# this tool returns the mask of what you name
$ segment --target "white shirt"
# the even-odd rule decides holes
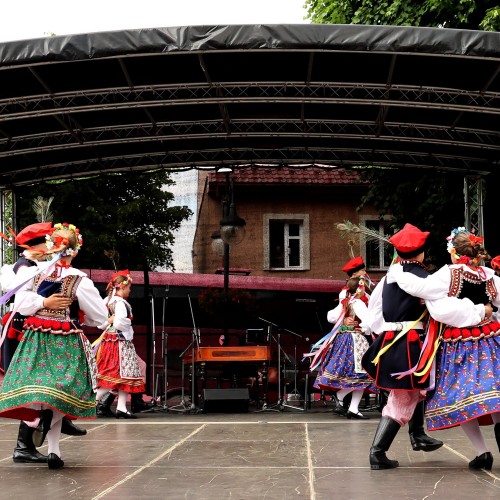
[[[353,309],[356,315],[361,321],[359,325],[363,333],[368,334],[370,333],[369,317],[368,309],[366,305],[363,300],[356,298],[351,301],[350,305]],[[335,309],[328,311],[327,315],[327,319],[329,323],[335,324],[342,312],[343,308],[343,304],[340,303]]]
[[[388,283],[396,282],[401,289],[413,296],[424,299],[430,315],[435,319],[445,324],[459,328],[478,324],[484,319],[485,309],[483,304],[475,304],[468,298],[449,297],[451,278],[450,268],[458,266],[444,266],[435,273],[424,278],[419,277],[409,272],[404,272],[402,267],[399,263],[391,266],[386,277]],[[497,277],[496,285],[499,290],[500,281]],[[500,297],[497,297],[495,305],[500,304]],[[494,271],[490,270],[489,276],[494,275]]]
[[[118,331],[124,336],[126,340],[133,340],[134,332],[131,320],[128,316],[129,314],[126,306],[127,302],[121,296],[115,295],[110,299],[106,298],[105,301],[108,305],[115,303],[115,309],[113,327]]]
[[[108,314],[106,306],[96,287],[83,271],[71,267],[69,268],[59,268],[61,272],[59,280],[69,275],[75,275],[83,277],[76,291],[76,297],[78,301],[79,307],[84,313],[84,323],[89,326],[97,326],[107,321]],[[44,297],[31,290],[33,283],[31,278],[16,294],[15,297],[14,306],[21,315],[28,316],[35,314],[38,310],[43,308],[43,303]],[[20,268],[16,276],[20,281],[26,279],[36,273],[39,267],[35,266]]]

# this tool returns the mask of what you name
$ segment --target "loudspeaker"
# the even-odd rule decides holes
[[[250,397],[248,388],[230,388],[226,389],[204,389],[203,394],[203,411],[206,413],[210,412],[215,413],[241,413],[248,412],[249,402]]]

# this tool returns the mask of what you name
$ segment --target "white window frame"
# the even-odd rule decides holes
[[[361,249],[360,247],[361,255],[365,263],[367,263],[367,270],[372,271],[387,271],[389,267],[384,265],[384,248],[386,248],[387,244],[379,246],[379,267],[368,267],[368,263],[366,247],[366,242],[361,241]],[[392,221],[392,216],[388,215],[381,217],[378,215],[364,215],[360,217],[360,224],[366,227],[366,222],[368,221],[373,222],[377,221],[381,223],[384,222],[386,223]],[[383,232],[381,227],[379,227],[379,231],[382,236],[386,235],[388,232]]]
[[[286,213],[263,214],[263,269],[271,271],[301,271],[310,270],[310,223],[308,214]],[[286,258],[285,261],[285,267],[281,268],[271,267],[270,262],[270,221],[278,220],[287,223],[300,223],[300,251],[301,261],[299,266],[286,266]]]

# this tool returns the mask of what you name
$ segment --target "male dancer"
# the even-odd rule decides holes
[[[372,470],[396,468],[399,464],[397,461],[388,459],[386,454],[401,426],[409,423],[410,438],[413,450],[433,451],[441,447],[443,443],[424,434],[424,408],[425,392],[430,382],[412,374],[399,378],[391,375],[408,371],[418,363],[425,332],[426,307],[421,300],[406,293],[395,283],[388,283],[384,277],[372,293],[369,304],[372,331],[380,334],[362,358],[362,366],[375,381],[378,388],[390,390],[388,401],[384,409],[371,447],[369,460]],[[405,272],[410,272],[421,277],[427,277],[429,273],[423,264],[425,245],[430,232],[424,232],[410,224],[406,224],[403,229],[389,239],[395,248],[400,262]],[[491,306],[477,305],[450,297],[441,300],[455,304],[458,321],[464,326],[478,323],[492,312]],[[442,320],[437,314],[433,314],[436,321]]]

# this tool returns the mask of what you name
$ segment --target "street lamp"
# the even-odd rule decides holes
[[[226,191],[222,199],[222,218],[220,221],[220,237],[223,243],[223,261],[224,283],[224,297],[225,303],[223,319],[223,337],[220,342],[223,346],[227,337],[227,311],[228,305],[230,257],[230,247],[238,244],[242,242],[245,236],[245,220],[238,216],[236,210],[234,200],[234,188],[232,179],[229,178],[230,171],[225,171],[226,183]]]

